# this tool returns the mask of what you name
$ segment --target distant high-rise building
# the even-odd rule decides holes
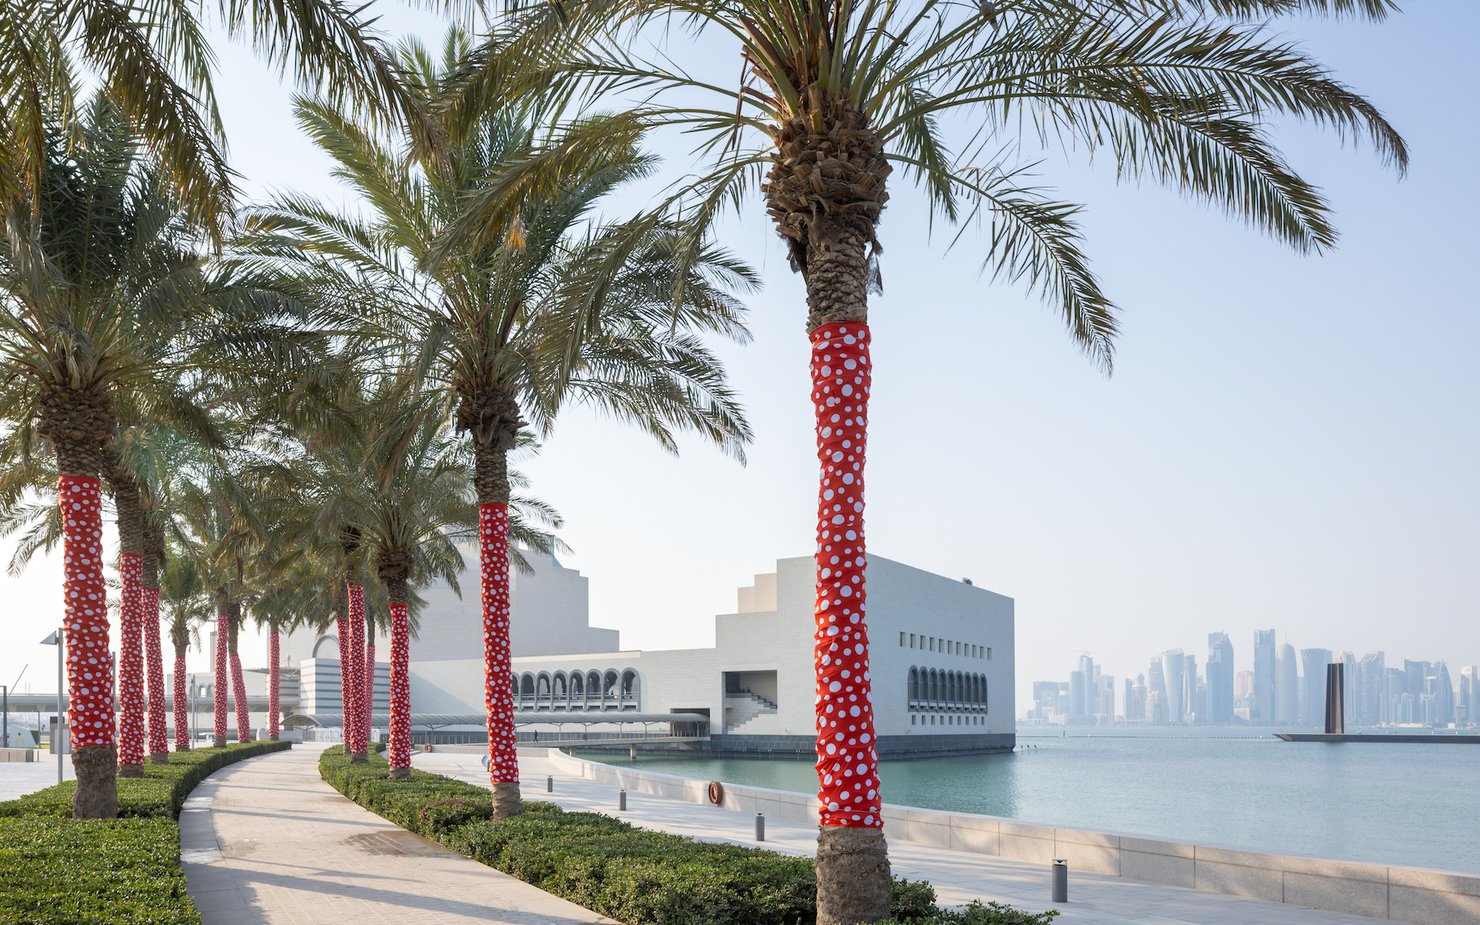
[[[1357,686],[1358,664],[1355,654],[1348,650],[1342,652],[1340,658],[1344,666],[1344,713],[1348,726],[1357,724],[1354,712],[1357,702]]]
[[[1209,652],[1206,671],[1207,683],[1207,701],[1208,721],[1212,723],[1229,723],[1233,721],[1235,675],[1233,647],[1225,632],[1210,633],[1208,638]]]
[[[1185,720],[1186,705],[1184,679],[1186,661],[1182,649],[1173,649],[1161,654],[1162,671],[1166,694],[1165,699],[1167,714],[1166,721],[1172,724],[1182,724]]]
[[[1277,651],[1275,630],[1256,631],[1254,647],[1254,685],[1251,721],[1261,725],[1273,724],[1276,720]]]
[[[1148,669],[1146,721],[1150,723],[1168,723],[1167,700],[1167,688],[1164,677],[1162,659],[1153,658]]]
[[[1306,725],[1323,726],[1326,706],[1325,700],[1327,667],[1332,661],[1332,653],[1330,649],[1309,648],[1300,650],[1303,676],[1302,681],[1304,709],[1301,720]]]
[[[1069,688],[1069,704],[1068,721],[1073,724],[1081,724],[1087,722],[1086,707],[1086,691],[1088,684],[1084,671],[1076,669],[1070,673]]]
[[[1195,655],[1186,654],[1183,675],[1183,693],[1182,697],[1184,716],[1183,722],[1196,722],[1201,709],[1197,703],[1197,695],[1199,687],[1197,665]]]
[[[1386,680],[1385,655],[1382,651],[1364,656],[1358,665],[1357,693],[1354,704],[1347,704],[1349,714],[1358,725],[1375,725],[1385,721],[1384,710]]]
[[[1471,665],[1461,669],[1460,676],[1460,713],[1455,720],[1463,724],[1472,726],[1480,724],[1480,715],[1477,715],[1477,692],[1477,681],[1480,681],[1480,666]]]
[[[1096,713],[1101,717],[1100,721],[1107,723],[1112,722],[1116,719],[1115,706],[1115,678],[1111,675],[1099,673],[1096,682]]]
[[[1434,666],[1434,673],[1426,679],[1426,692],[1431,707],[1426,711],[1425,722],[1431,725],[1442,727],[1454,722],[1454,690],[1451,677],[1445,662],[1441,660]]]
[[[1277,661],[1275,701],[1276,701],[1275,716],[1276,722],[1283,725],[1296,723],[1298,715],[1299,686],[1298,667],[1295,649],[1291,644],[1285,643],[1280,647]]]

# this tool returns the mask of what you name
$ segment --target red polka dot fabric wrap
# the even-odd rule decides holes
[[[490,777],[493,783],[519,782],[511,689],[510,612],[508,550],[508,518],[506,505],[499,503],[480,504],[479,523],[481,577],[481,598],[485,648],[485,703],[487,714]]]
[[[145,711],[142,636],[142,556],[135,553],[121,553],[119,568],[121,589],[119,663],[119,701],[120,709],[119,752],[118,757],[120,765],[141,765],[143,761]]]
[[[229,657],[232,680],[232,694],[238,738],[238,742],[248,742],[252,739],[248,703],[245,690],[242,668],[238,654],[232,653]]]
[[[862,323],[842,322],[824,325],[813,331],[811,368],[820,468],[818,523],[815,650],[818,775],[822,825],[878,828],[882,825],[865,610],[864,469],[868,401],[871,377],[868,326]]]
[[[280,730],[280,637],[277,630],[272,630],[269,637],[269,690],[268,733],[270,740],[277,740]]]
[[[224,609],[217,612],[217,636],[214,662],[213,693],[213,736],[219,739],[225,739],[227,732],[227,701],[230,685],[227,660],[228,616]]]
[[[365,719],[364,682],[365,611],[362,585],[351,582],[348,586],[348,608],[350,636],[349,645],[350,671],[350,719],[345,723],[346,749],[352,753],[358,754],[367,752],[368,724]]]
[[[58,481],[59,505],[62,517],[64,546],[64,630],[69,701],[68,717],[73,747],[106,746],[115,742],[113,696],[110,674],[109,637],[106,592],[104,587],[100,480],[96,477],[60,475]]]
[[[187,689],[186,662],[184,656],[176,656],[174,661],[173,686],[173,713],[175,728],[175,748],[182,751],[188,749],[191,743],[187,711],[187,702],[189,693]]]
[[[159,612],[159,592],[157,588],[145,587],[143,591],[143,621],[147,668],[148,698],[148,750],[153,754],[168,752],[168,721],[161,647]]]
[[[390,608],[391,613],[390,698],[390,728],[389,763],[392,768],[409,768],[410,756],[410,711],[408,670],[409,652],[409,623],[408,606],[403,603],[391,603]]]
[[[336,632],[340,662],[342,714],[342,740],[346,752],[351,751],[353,715],[353,696],[351,682],[351,669],[350,640],[351,634],[348,617],[342,617],[336,620]]]

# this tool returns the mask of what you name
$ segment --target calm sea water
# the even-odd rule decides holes
[[[1238,738],[1225,731],[1120,733],[1114,731],[1023,729],[1019,733],[1020,750],[1011,754],[882,763],[885,802],[1014,818],[1031,822],[1342,859],[1480,872],[1480,745],[1331,745],[1282,742],[1273,738]],[[809,761],[643,757],[635,763],[659,772],[802,792],[815,792],[816,782]],[[617,764],[627,760],[598,756]]]

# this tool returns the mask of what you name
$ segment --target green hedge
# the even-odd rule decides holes
[[[118,815],[123,818],[176,818],[188,794],[207,776],[225,766],[244,759],[289,748],[290,742],[241,742],[221,749],[205,748],[170,753],[170,763],[161,765],[145,764],[143,778],[118,778]],[[68,781],[10,801],[0,802],[0,817],[39,816],[71,818],[75,782]]]
[[[0,804],[0,922],[48,925],[200,925],[201,918],[188,897],[180,856],[179,830],[174,820],[190,791],[209,774],[233,762],[290,747],[286,742],[260,742],[172,753],[168,765],[145,765],[145,778],[118,780],[120,817],[115,820],[72,820],[73,781]]]
[[[367,764],[351,765],[339,748],[330,748],[320,759],[320,773],[330,784],[367,809],[479,861],[592,910],[631,925],[683,922],[687,925],[804,925],[815,922],[815,874],[811,860],[738,845],[711,843],[635,827],[605,814],[564,811],[550,803],[526,802],[523,815],[498,822],[490,821],[491,800],[486,788],[413,769],[409,780],[387,781],[385,761],[372,757]],[[948,925],[1045,925],[1056,913],[1030,915],[1008,907],[975,905],[960,913],[938,909],[929,883],[894,880],[892,913],[896,921]]]

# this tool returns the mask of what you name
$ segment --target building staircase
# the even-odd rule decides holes
[[[742,726],[760,716],[775,715],[778,711],[777,703],[769,699],[751,692],[725,694],[725,732],[730,733],[739,732]]]

